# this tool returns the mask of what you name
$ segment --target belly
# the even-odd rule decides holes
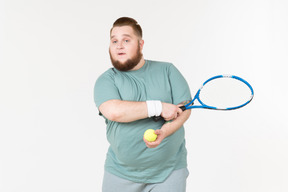
[[[162,125],[160,121],[156,123],[150,119],[146,119],[126,124],[118,124],[118,126],[113,128],[113,133],[108,140],[110,140],[111,148],[116,157],[116,161],[123,166],[134,167],[138,167],[157,166],[167,161],[174,161],[175,157],[181,148],[184,141],[184,127],[180,128],[177,132],[170,136],[164,139],[158,147],[151,149],[146,146],[143,140],[143,135],[146,130],[150,128],[155,130],[161,128]]]

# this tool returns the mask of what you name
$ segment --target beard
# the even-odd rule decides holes
[[[140,50],[140,44],[138,44],[138,47],[136,53],[133,57],[129,59],[124,62],[121,62],[113,58],[113,56],[112,56],[109,48],[109,53],[111,61],[113,65],[117,70],[122,71],[128,71],[134,68],[139,63],[142,58],[143,55]]]

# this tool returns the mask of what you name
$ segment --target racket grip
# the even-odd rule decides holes
[[[187,108],[184,106],[180,106],[179,109],[180,107],[182,111],[185,111]]]
[[[156,123],[158,121],[161,120],[165,119],[161,116],[154,116],[153,119]],[[187,110],[186,109],[186,108],[187,107],[183,106],[178,107],[183,111]]]

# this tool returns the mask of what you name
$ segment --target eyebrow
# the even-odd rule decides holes
[[[130,37],[131,39],[131,35],[127,34],[123,34],[122,36]],[[113,37],[112,35],[110,39],[112,39],[116,36],[114,34]]]

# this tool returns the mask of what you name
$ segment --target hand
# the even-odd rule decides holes
[[[172,104],[166,103],[162,103],[162,111],[161,116],[166,120],[164,121],[169,121],[175,119],[183,112],[179,107],[179,106]]]
[[[157,139],[155,141],[151,142],[147,141],[144,137],[143,135],[143,139],[145,143],[148,148],[156,148],[159,144],[160,146],[160,144],[166,136],[165,131],[160,129],[156,130],[155,131],[156,136],[157,134]]]

